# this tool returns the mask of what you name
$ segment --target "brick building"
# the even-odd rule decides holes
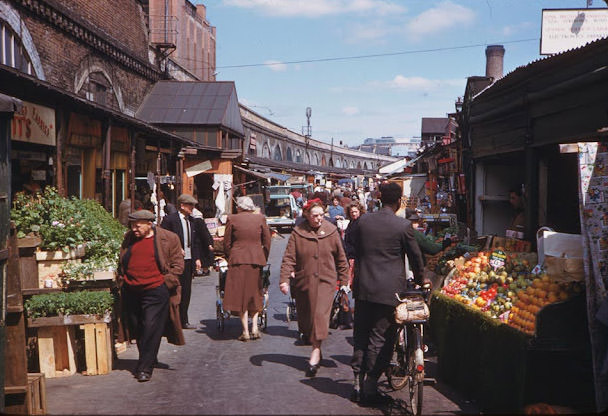
[[[98,199],[111,211],[115,211],[120,201],[128,196],[128,186],[138,176],[146,176],[149,171],[159,175],[175,174],[177,146],[194,143],[137,120],[133,116],[153,84],[164,76],[150,47],[146,0],[125,0],[112,2],[95,0],[0,0],[0,91],[25,101],[23,110],[14,116],[12,147],[13,190],[19,190],[27,182],[56,185],[65,194]]]

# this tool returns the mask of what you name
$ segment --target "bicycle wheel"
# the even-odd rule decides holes
[[[386,372],[386,374],[389,384],[393,390],[399,390],[405,387],[410,377],[410,373],[408,371],[408,367],[406,347],[406,341],[404,335],[404,330],[402,327],[398,332],[393,353],[393,358]]]
[[[290,323],[291,321],[291,307],[289,304],[286,308],[286,317],[287,323]]]
[[[422,415],[423,393],[424,367],[420,368],[416,361],[416,350],[422,351],[422,339],[419,327],[414,327],[412,331],[412,341],[414,342],[414,346],[408,356],[408,361],[407,368],[408,366],[409,396],[410,408],[413,415]]]

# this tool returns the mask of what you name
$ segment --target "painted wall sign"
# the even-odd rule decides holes
[[[23,101],[23,105],[22,110],[14,114],[11,125],[12,140],[54,146],[56,145],[55,114],[54,109]]]

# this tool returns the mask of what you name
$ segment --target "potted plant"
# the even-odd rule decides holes
[[[97,272],[105,271],[106,277],[116,269],[120,245],[126,229],[117,221],[97,201],[62,197],[54,187],[46,187],[43,192],[30,195],[20,193],[16,195],[11,213],[11,219],[15,222],[19,238],[34,236],[41,238],[40,251],[35,254],[38,261],[39,287],[53,287],[62,286],[62,280],[70,280],[94,278]],[[73,263],[83,263],[78,266]]]

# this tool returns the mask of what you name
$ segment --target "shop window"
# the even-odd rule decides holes
[[[32,65],[29,57],[22,44],[20,37],[7,25],[2,21],[0,21],[0,60],[3,65],[9,66],[19,70],[20,71],[32,75]]]

